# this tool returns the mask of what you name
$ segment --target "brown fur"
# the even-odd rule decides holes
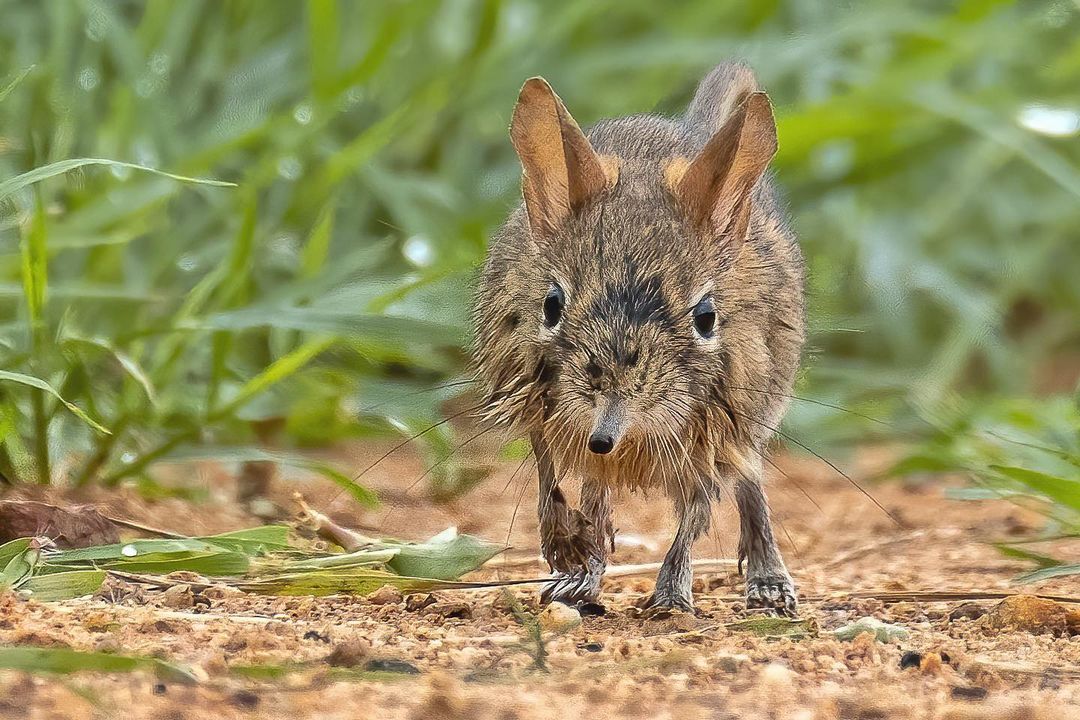
[[[483,415],[489,420],[529,435],[548,461],[547,498],[541,497],[542,532],[590,534],[570,526],[605,528],[588,548],[610,545],[610,511],[551,510],[559,478],[577,476],[594,488],[663,488],[680,509],[680,532],[658,583],[656,605],[688,604],[689,546],[709,520],[694,519],[722,486],[751,483],[755,489],[740,491],[740,510],[760,513],[760,455],[784,413],[804,339],[802,256],[764,170],[775,149],[775,130],[768,101],[745,66],[724,63],[703,80],[685,116],[673,119],[645,115],[602,121],[583,135],[560,100],[541,79],[529,80],[522,92],[511,133],[523,163],[525,204],[514,211],[492,241],[476,301],[476,365],[487,392]],[[741,552],[748,555],[748,574],[790,585],[765,516],[744,518]],[[610,455],[588,450],[589,434],[611,414],[625,430]],[[715,337],[705,340],[695,334],[693,308],[703,295],[711,295],[716,315]],[[554,282],[565,291],[562,320],[552,330],[543,323],[543,302]],[[590,568],[578,558],[575,562],[552,562],[553,569],[581,578]],[[599,577],[579,594],[555,591],[554,598],[595,599]],[[792,595],[764,603],[795,607]],[[548,514],[569,512],[559,524],[544,515]],[[591,550],[601,568],[607,551]]]

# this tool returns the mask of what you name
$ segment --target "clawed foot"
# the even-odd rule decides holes
[[[797,602],[794,583],[789,577],[777,575],[748,578],[746,584],[746,609],[766,609],[786,617],[797,617]]]
[[[696,613],[696,609],[693,603],[692,596],[683,594],[667,589],[657,588],[644,604],[642,609],[649,610],[678,610],[690,613]]]
[[[595,603],[599,595],[600,580],[602,575],[602,568],[599,572],[592,572],[585,570],[557,573],[551,582],[545,585],[541,592],[541,603],[545,605],[556,601],[573,607],[585,603]]]

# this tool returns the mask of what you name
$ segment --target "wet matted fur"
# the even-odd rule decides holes
[[[515,110],[510,136],[524,166],[523,200],[491,241],[476,301],[476,367],[485,388],[483,417],[532,438],[541,479],[540,515],[543,552],[558,577],[544,591],[544,600],[595,601],[612,541],[611,494],[618,488],[660,488],[673,498],[679,517],[679,530],[658,577],[652,605],[691,608],[690,545],[708,529],[711,505],[723,487],[734,487],[741,520],[740,560],[746,559],[748,604],[795,612],[795,590],[773,537],[761,483],[763,451],[785,411],[804,340],[803,260],[766,170],[776,148],[775,126],[768,100],[745,65],[722,63],[702,81],[685,115],[676,119],[643,115],[602,121],[583,133],[547,83],[536,77],[525,84]],[[581,511],[569,507],[559,487],[560,478],[578,476],[583,483]]]

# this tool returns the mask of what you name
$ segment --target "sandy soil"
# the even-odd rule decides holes
[[[739,601],[740,579],[727,565],[696,579],[698,615],[677,613],[645,618],[634,604],[651,591],[652,575],[611,578],[604,585],[604,616],[586,616],[575,629],[544,632],[544,669],[501,590],[460,591],[429,598],[262,598],[211,589],[193,599],[115,585],[95,599],[47,605],[8,597],[0,601],[0,642],[149,654],[192,667],[202,682],[191,685],[156,678],[149,674],[43,677],[0,671],[0,717],[25,718],[448,718],[683,718],[1028,720],[1080,718],[1080,637],[993,629],[986,613],[997,601],[895,601],[853,596],[904,591],[1017,591],[1009,580],[1027,567],[999,555],[985,540],[1014,537],[1038,526],[1038,517],[1002,502],[961,503],[945,499],[939,485],[877,486],[873,493],[901,522],[897,526],[841,478],[813,461],[781,457],[777,463],[790,476],[772,481],[770,495],[790,568],[799,584],[802,617],[814,620],[818,634],[803,638],[765,638],[727,625],[747,617]],[[474,578],[538,577],[544,569],[537,556],[534,474],[512,477],[518,463],[501,465],[482,487],[455,502],[439,507],[405,486],[421,472],[417,462],[400,458],[369,477],[388,503],[382,510],[357,513],[325,483],[308,479],[278,480],[273,498],[286,509],[294,489],[344,523],[418,540],[451,526],[513,546]],[[193,505],[174,499],[148,503],[131,494],[96,491],[66,500],[99,502],[116,515],[191,534],[239,528],[258,523],[230,500],[232,483],[222,470],[199,468],[198,477],[212,497],[209,504]],[[623,565],[660,560],[672,531],[669,506],[662,497],[631,496],[621,499],[616,517],[620,538],[614,562]],[[837,641],[829,631],[867,615],[908,628],[909,638],[881,644],[865,634],[852,641]],[[695,548],[698,558],[731,558],[737,541],[733,506],[716,510],[714,531]],[[1045,594],[1080,595],[1075,582],[1058,580],[1024,589]],[[536,588],[517,587],[513,595],[536,611]],[[378,454],[368,447],[347,460],[356,468]],[[868,455],[855,469],[864,478],[876,465]]]

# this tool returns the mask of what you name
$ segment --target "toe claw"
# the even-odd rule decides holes
[[[793,582],[787,577],[764,577],[747,580],[746,593],[746,608],[751,609],[765,609],[784,616],[797,617],[797,601]]]

